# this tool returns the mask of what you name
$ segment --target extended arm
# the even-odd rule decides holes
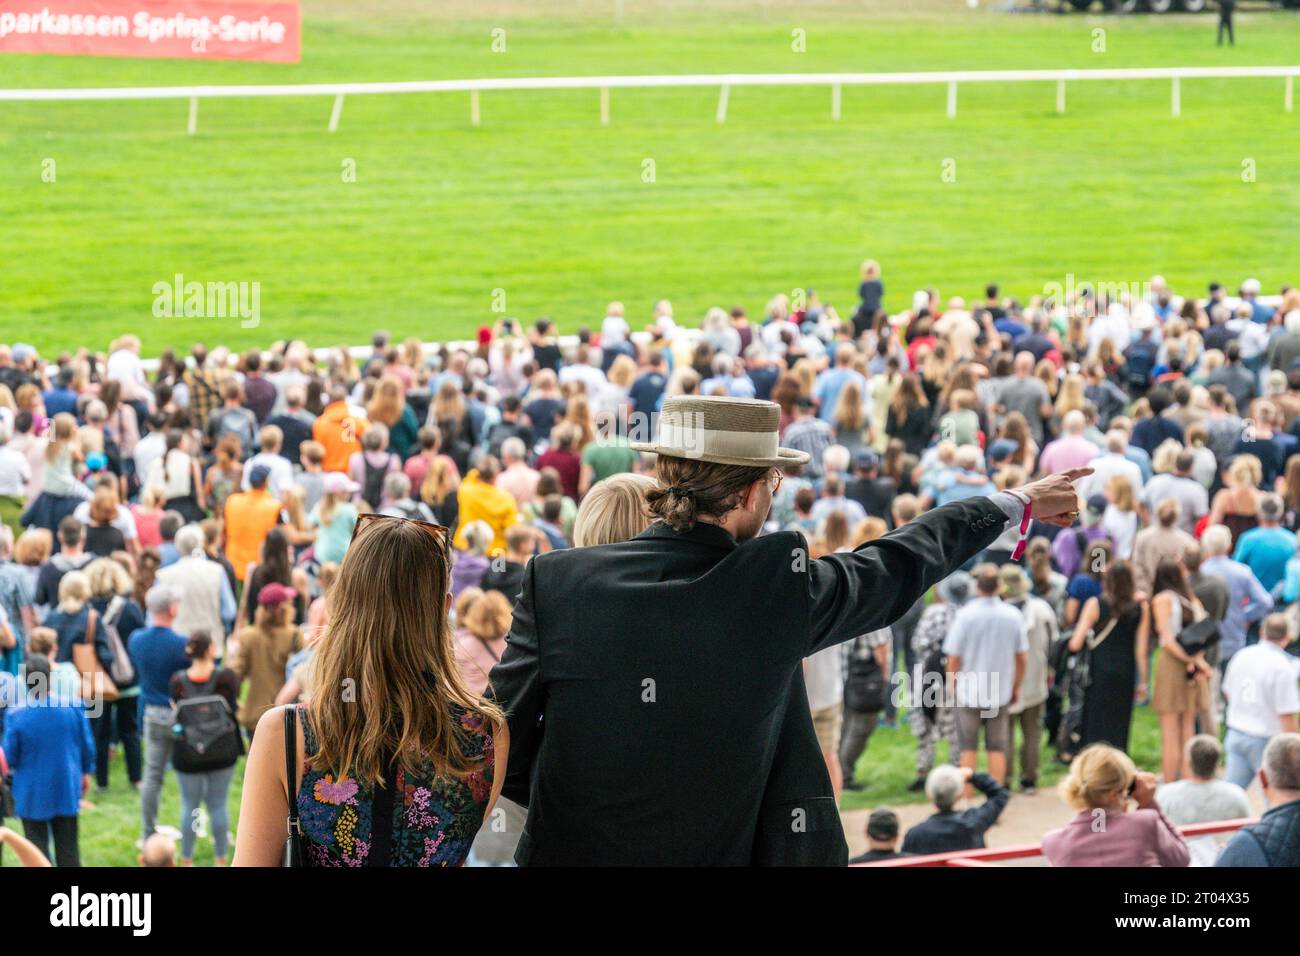
[[[534,606],[536,560],[526,566],[521,593],[515,605],[507,648],[489,676],[488,697],[498,703],[507,714],[510,749],[501,791],[507,798],[523,806],[528,806],[532,763],[541,742],[542,729],[540,725],[544,700],[540,671],[538,632]]]

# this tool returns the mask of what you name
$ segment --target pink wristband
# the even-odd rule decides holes
[[[1020,559],[1023,555],[1026,549],[1027,543],[1027,533],[1031,522],[1032,500],[1025,504],[1024,510],[1019,529],[1019,538],[1015,548],[1011,556],[1011,560],[1015,561]]]

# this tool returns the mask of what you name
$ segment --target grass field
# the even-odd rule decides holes
[[[1300,113],[1283,113],[1281,80],[1184,81],[1181,119],[1170,118],[1168,82],[1071,84],[1066,115],[1055,115],[1052,84],[963,86],[956,119],[945,118],[943,87],[845,88],[842,121],[831,122],[827,89],[734,88],[726,124],[714,123],[714,90],[613,91],[611,125],[600,126],[595,91],[484,94],[482,127],[472,128],[465,94],[349,98],[337,134],[326,133],[330,98],[202,101],[196,137],[185,136],[186,102],[0,103],[0,340],[28,339],[44,349],[105,345],[127,329],[142,336],[147,352],[202,340],[245,346],[291,336],[322,344],[363,342],[375,327],[428,339],[465,336],[491,319],[494,290],[504,290],[509,315],[554,315],[566,331],[599,318],[606,300],[622,298],[638,326],[657,297],[672,298],[680,319],[695,320],[708,306],[742,304],[757,312],[774,292],[813,287],[848,313],[862,258],[882,260],[890,307],[901,308],[921,284],[972,297],[991,279],[1024,296],[1071,274],[1090,281],[1139,281],[1161,271],[1178,287],[1258,276],[1267,288],[1294,279],[1296,223],[1300,210]],[[13,55],[0,60],[0,88],[390,80],[508,75],[855,70],[859,71],[1297,63],[1300,23],[1294,12],[1241,15],[1236,49],[1214,47],[1212,17],[1019,16],[968,7],[962,0],[916,0],[899,13],[884,1],[628,3],[624,23],[614,24],[609,3],[448,3],[304,1],[304,61],[295,66]],[[187,280],[260,283],[261,326],[245,330],[238,319],[154,319],[152,286],[180,272]],[[505,29],[506,52],[492,53],[492,29]],[[792,52],[794,29],[805,30],[806,53]],[[1242,182],[1243,160],[1255,161],[1256,182]],[[356,182],[342,182],[344,161],[355,160]],[[644,160],[655,161],[655,182],[642,181]],[[55,161],[56,182],[43,182],[46,159]],[[1096,30],[1104,31],[1105,53],[1093,52]]]
[[[120,754],[111,765],[109,792],[91,795],[95,808],[80,815],[80,842],[83,866],[135,866],[138,852],[134,845],[140,830],[139,794],[127,786],[125,766]],[[896,728],[880,727],[874,734],[858,765],[857,777],[868,784],[865,791],[845,793],[840,804],[846,810],[924,802],[924,796],[906,791],[915,773],[915,743],[903,720]],[[1148,769],[1159,767],[1159,736],[1155,715],[1147,708],[1136,708],[1129,751],[1139,766]],[[180,800],[174,774],[168,775],[158,819],[159,825],[180,826]],[[1055,785],[1065,770],[1049,758],[1051,752],[1045,748],[1043,770],[1039,783],[1041,790]],[[233,829],[237,822],[243,771],[242,759],[231,788],[230,811]],[[213,863],[211,840],[201,838],[196,845],[195,865],[207,866]],[[947,743],[938,746],[938,759],[947,760]],[[6,854],[5,865],[16,865],[12,854]]]

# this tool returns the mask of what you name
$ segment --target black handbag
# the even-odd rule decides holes
[[[1207,616],[1181,629],[1176,638],[1177,642],[1184,652],[1191,656],[1198,654],[1219,643],[1222,635],[1218,622],[1214,618]],[[1183,601],[1184,611],[1190,610],[1187,604]]]
[[[305,867],[303,840],[297,804],[298,770],[296,758],[297,748],[296,705],[288,705],[284,712],[285,756],[286,777],[288,792],[287,836],[283,850],[282,867]]]

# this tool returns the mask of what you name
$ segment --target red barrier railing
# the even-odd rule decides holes
[[[1031,858],[1043,855],[1040,843],[944,853],[910,856],[877,862],[854,864],[861,867],[886,867],[903,868],[926,867],[981,867],[995,865],[998,861]],[[1186,838],[1196,837],[1234,831],[1257,821],[1254,817],[1237,819],[1179,826],[1180,833]]]

